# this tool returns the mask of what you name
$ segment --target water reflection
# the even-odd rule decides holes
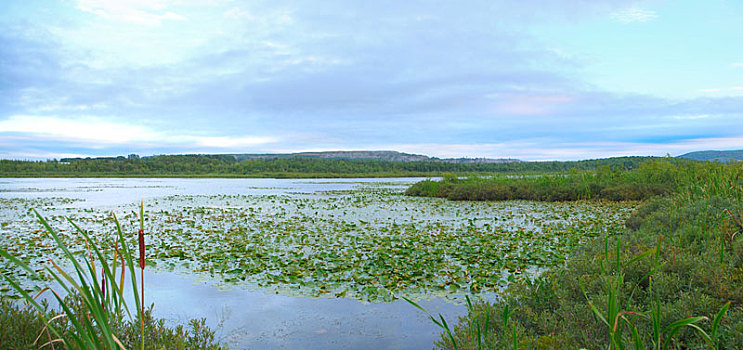
[[[211,283],[170,272],[147,273],[145,280],[147,304],[154,303],[156,317],[165,318],[171,325],[187,323],[188,319],[206,317],[208,326],[217,331],[217,337],[234,349],[424,349],[432,347],[440,332],[425,315],[403,300],[399,300],[389,303],[365,303],[345,298],[322,298],[294,297],[238,288],[227,291]],[[421,305],[434,315],[441,312],[451,323],[467,312],[465,306],[453,303],[441,298],[420,301]]]

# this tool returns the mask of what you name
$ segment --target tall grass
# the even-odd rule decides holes
[[[87,254],[77,256],[70,251],[59,235],[39,213],[34,211],[38,219],[45,229],[47,234],[55,241],[57,247],[73,270],[71,275],[67,272],[52,258],[47,259],[49,263],[43,268],[59,286],[60,290],[49,289],[64,312],[51,318],[44,313],[45,309],[36,299],[24,290],[19,283],[9,276],[3,275],[5,279],[25,301],[36,309],[46,324],[47,329],[55,336],[49,343],[66,342],[54,321],[64,319],[71,324],[74,332],[68,333],[77,349],[104,349],[125,348],[114,332],[115,325],[125,315],[131,320],[135,316],[143,317],[138,285],[134,273],[133,257],[125,242],[124,235],[118,220],[114,217],[116,228],[116,243],[108,245],[112,248],[110,257],[104,253],[103,249],[93,242],[87,232],[70,220],[70,224],[74,227],[75,231],[83,237],[89,250]],[[40,278],[32,268],[0,248],[0,255],[26,271],[31,278]],[[124,280],[127,269],[129,273],[130,286],[134,296],[134,309],[128,305],[124,296]],[[66,303],[61,293],[78,296],[82,307],[79,311]],[[115,273],[119,262],[120,273],[118,279]],[[96,261],[100,267],[100,272],[96,267]]]
[[[1,274],[4,279],[26,303],[26,308],[15,309],[6,299],[1,300],[0,323],[17,330],[19,334],[0,334],[0,347],[9,346],[17,349],[34,348],[55,348],[55,344],[62,344],[69,349],[131,349],[138,345],[142,350],[146,347],[158,349],[223,349],[214,343],[214,332],[204,325],[204,320],[191,320],[192,333],[180,326],[169,328],[164,325],[163,321],[152,319],[152,308],[146,309],[144,305],[144,286],[137,281],[134,254],[128,246],[125,233],[114,214],[115,231],[112,237],[104,238],[101,243],[96,243],[86,231],[68,219],[75,232],[83,238],[87,248],[83,254],[74,254],[60,236],[38,212],[34,211],[46,234],[53,239],[64,260],[63,264],[50,257],[43,269],[59,287],[45,288],[32,297],[10,274]],[[42,279],[36,271],[18,258],[0,248],[0,256],[24,270],[29,279]],[[140,233],[138,238],[139,250],[140,281],[142,281],[145,258],[143,234],[144,228],[144,207],[142,202],[139,213]],[[59,305],[59,310],[50,310],[46,300],[37,300],[40,295],[49,292]],[[28,324],[39,328],[34,331],[39,335],[32,337],[28,333]],[[126,289],[130,289],[133,304],[125,299]]]

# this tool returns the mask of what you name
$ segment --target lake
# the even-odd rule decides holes
[[[545,268],[561,264],[572,248],[589,238],[619,229],[634,205],[626,203],[543,203],[516,201],[494,203],[460,202],[402,196],[404,189],[420,178],[376,179],[0,179],[0,246],[40,266],[54,250],[39,234],[41,227],[30,209],[35,209],[61,232],[72,233],[67,216],[101,240],[111,239],[114,213],[127,232],[136,232],[139,201],[145,201],[148,262],[145,279],[146,304],[155,303],[155,316],[167,319],[169,324],[185,323],[188,319],[205,317],[219,339],[234,348],[270,349],[281,348],[338,349],[354,348],[387,349],[430,348],[441,331],[422,313],[398,297],[406,296],[416,300],[433,315],[440,313],[451,323],[465,313],[464,294],[491,300],[510,283],[535,276]]]

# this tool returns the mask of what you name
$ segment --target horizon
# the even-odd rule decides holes
[[[635,157],[669,157],[677,158],[691,153],[708,152],[728,152],[743,151],[743,149],[737,150],[732,149],[728,150],[701,150],[688,152],[676,155],[667,154],[662,156],[646,155],[624,155],[596,158],[590,158],[566,160],[529,160],[505,157],[501,158],[469,157],[450,157],[444,158],[421,154],[402,152],[391,150],[344,150],[322,151],[306,151],[287,153],[233,153],[229,152],[223,153],[191,153],[169,154],[149,154],[145,155],[133,153],[127,154],[92,156],[72,157],[68,157],[41,159],[22,159],[0,158],[4,160],[25,161],[61,161],[64,159],[94,159],[127,158],[132,155],[142,158],[164,156],[206,156],[229,155],[247,155],[270,156],[293,155],[311,153],[374,152],[392,152],[412,156],[423,156],[432,159],[438,159],[442,160],[453,159],[479,159],[502,160],[511,160],[521,162],[558,162],[587,161],[603,159]]]
[[[35,160],[138,155],[209,154],[272,154],[350,150],[391,150],[440,158],[507,158],[525,161],[567,161],[629,156],[677,156],[697,150],[743,150],[743,3],[726,0],[694,1],[585,1],[561,0],[547,4],[502,1],[446,2],[381,2],[370,6],[362,2],[320,3],[308,1],[176,0],[44,0],[33,2],[9,0],[0,5],[0,159]]]

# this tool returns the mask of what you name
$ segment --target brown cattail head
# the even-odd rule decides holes
[[[101,305],[103,310],[105,310],[105,301],[104,301],[106,297],[106,278],[104,268],[102,265],[101,270],[101,276],[102,274],[101,282],[102,298]]]
[[[141,229],[140,228],[138,237],[139,249],[139,264],[142,271],[145,267],[145,256],[144,258],[145,252],[144,231],[145,230]]]

